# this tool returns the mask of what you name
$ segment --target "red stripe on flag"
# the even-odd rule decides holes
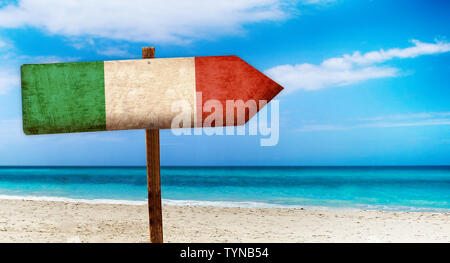
[[[223,106],[223,124],[225,127],[227,114],[232,114],[234,121],[233,125],[238,125],[237,114],[237,109],[233,112],[226,112],[226,100],[232,100],[234,101],[241,100],[246,103],[249,100],[255,100],[258,112],[260,109],[259,100],[265,100],[268,102],[278,94],[283,88],[278,84],[238,57],[236,56],[214,56],[212,57],[195,57],[195,65],[196,91],[202,93],[202,98],[200,102],[197,98],[197,114],[199,120],[201,115],[202,123],[211,113],[202,111],[203,107],[208,100],[214,99],[220,101]],[[245,123],[252,117],[247,108],[245,115]]]

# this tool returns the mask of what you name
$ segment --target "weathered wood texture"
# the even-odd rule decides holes
[[[223,121],[222,125],[213,124],[212,126],[225,126],[231,124],[224,121],[229,118],[232,120],[231,125],[242,125],[248,121],[256,112],[260,110],[259,101],[264,100],[268,102],[276,96],[283,88],[278,84],[237,56],[212,56],[210,57],[195,57],[195,69],[196,91],[202,93],[202,103],[197,98],[197,113],[198,121],[204,121],[211,114],[202,110],[202,109],[208,101],[217,100],[223,105],[228,101],[236,102],[241,101],[245,102],[254,101],[256,106],[253,112],[253,114],[242,106],[238,107],[235,112],[230,112],[223,109]],[[244,118],[238,118],[238,111],[245,112]],[[196,126],[204,126],[199,123]]]
[[[149,59],[114,61],[105,61],[105,90],[106,112],[106,130],[143,129],[141,128],[151,129],[155,128],[164,129],[171,128],[172,120],[181,113],[177,111],[172,111],[172,106],[180,101],[190,105],[190,109],[183,118],[193,120],[185,126],[193,128],[194,110],[195,80],[195,58],[171,58],[167,59]]]
[[[153,243],[163,243],[162,213],[161,198],[160,162],[160,144],[159,129],[146,129],[146,142],[147,164],[147,175],[148,197],[149,224],[150,242]],[[142,53],[143,59],[155,58],[155,47],[142,47]]]
[[[24,132],[29,135],[34,134],[63,133],[69,132],[92,131],[101,131],[106,129],[105,103],[104,86],[104,62],[81,62],[77,63],[43,64],[25,65],[21,67],[22,96],[23,128]]]
[[[145,59],[150,59],[155,57],[155,47],[143,47],[142,50],[142,58]]]
[[[199,127],[230,125],[241,125],[248,121],[259,109],[259,100],[269,101],[281,91],[282,87],[237,56],[224,56],[154,59],[147,59],[154,56],[154,49],[143,49],[143,59],[111,61],[24,65],[22,71],[23,129],[26,134],[36,134],[135,129],[157,129],[180,128],[181,121],[184,128],[193,127],[194,122]],[[222,115],[223,121],[208,122],[211,112],[207,107],[218,102],[219,109],[214,111],[215,115]],[[228,102],[235,103],[236,110],[224,108]]]

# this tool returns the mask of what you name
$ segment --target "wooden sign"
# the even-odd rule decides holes
[[[203,110],[209,101],[225,105],[229,101],[264,101],[268,102],[281,91],[282,87],[236,56],[226,56],[154,59],[155,51],[153,47],[142,47],[143,59],[114,61],[23,65],[21,69],[22,87],[23,129],[26,134],[38,134],[80,132],[131,129],[146,129],[147,172],[149,225],[150,243],[163,243],[163,234],[161,200],[160,163],[159,129],[172,128],[172,121],[179,113],[173,111],[173,105],[182,100],[188,107],[185,117],[191,120],[189,127],[220,126],[220,123],[205,122],[211,112]],[[235,104],[231,112],[223,110],[221,119],[230,121],[221,125],[240,125],[249,120],[264,104],[256,103],[253,111],[246,111],[247,104]],[[238,116],[238,112],[244,112],[244,118]]]
[[[211,113],[202,111],[206,101],[217,100],[225,105],[227,100],[257,101],[264,100],[269,101],[281,91],[282,87],[248,64],[237,56],[214,56],[212,57],[198,57],[130,60],[113,61],[23,65],[21,69],[22,85],[23,129],[26,134],[60,133],[153,128],[160,129],[171,128],[172,119],[179,113],[172,111],[172,105],[177,101],[183,100],[190,106],[189,117],[192,121],[187,127],[202,127],[204,119]],[[223,110],[224,120],[231,114],[235,116],[236,112],[227,112]],[[245,121],[251,118],[251,114],[246,114]],[[238,124],[237,115],[233,124]]]

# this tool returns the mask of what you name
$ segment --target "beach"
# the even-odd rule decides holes
[[[305,209],[265,208],[212,207],[163,205],[164,242],[450,242],[450,213],[416,212],[390,212],[370,210],[342,209],[317,210]],[[148,212],[146,205],[106,204],[95,204],[76,202],[21,200],[0,200],[0,242],[148,242]]]

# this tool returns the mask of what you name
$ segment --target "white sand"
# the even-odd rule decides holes
[[[292,209],[230,208],[207,207],[163,206],[164,242],[450,242],[450,213],[398,212],[332,210],[323,211]],[[148,242],[147,206],[73,203],[42,201],[0,200],[0,242]]]

